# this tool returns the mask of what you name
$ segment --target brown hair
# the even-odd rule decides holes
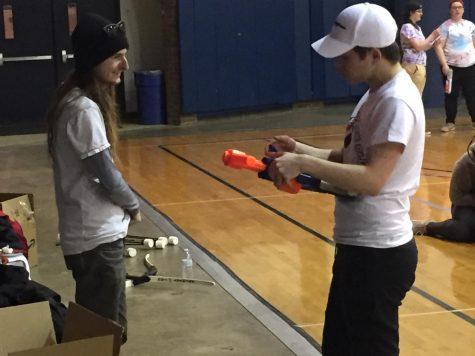
[[[382,57],[389,61],[391,64],[395,64],[399,62],[401,56],[400,49],[397,43],[393,42],[392,44],[388,46],[383,48],[378,48],[381,52]],[[353,49],[358,55],[360,59],[364,59],[369,51],[371,50],[371,48],[358,46]]]
[[[449,3],[449,8],[451,8],[452,4],[456,2],[458,2],[462,4],[463,7],[464,5],[463,0],[450,0]]]
[[[75,71],[71,73],[58,89],[52,104],[46,116],[48,130],[47,134],[48,152],[54,162],[54,150],[55,140],[57,133],[57,122],[64,108],[65,103],[62,101],[70,91],[76,87],[80,88],[88,98],[94,101],[99,107],[103,117],[106,130],[107,138],[110,144],[110,149],[113,159],[118,163],[118,158],[116,150],[118,141],[118,125],[119,115],[116,101],[115,86],[100,84],[95,77],[92,70],[84,73]]]

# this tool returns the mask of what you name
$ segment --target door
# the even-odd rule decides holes
[[[0,76],[0,135],[41,132],[45,132],[46,126],[44,117],[56,88],[74,68],[74,61],[70,40],[70,35],[81,13],[94,12],[106,17],[115,22],[120,18],[120,8],[117,0],[103,0],[99,1],[89,0],[0,0]],[[123,89],[119,88],[119,102],[123,103]]]
[[[37,132],[44,130],[44,117],[50,98],[50,94],[56,85],[53,55],[54,48],[53,41],[53,22],[51,8],[51,0],[0,0],[0,9],[2,13],[0,17],[0,135],[16,133]]]

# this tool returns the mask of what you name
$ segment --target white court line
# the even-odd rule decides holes
[[[468,308],[466,309],[455,309],[443,311],[438,311],[421,313],[405,314],[400,315],[400,317],[406,318],[409,317],[416,317],[430,315],[444,314],[451,313],[460,312],[475,311],[475,308]]]
[[[458,309],[439,311],[420,313],[404,314],[400,314],[399,317],[401,318],[418,317],[431,315],[444,314],[452,313],[456,312],[460,312],[475,311],[475,308],[469,308],[465,309]],[[322,322],[320,323],[309,324],[295,325],[295,326],[300,328],[315,327],[322,326],[325,324]]]
[[[249,200],[253,199],[276,198],[283,198],[287,196],[282,194],[280,195],[265,195],[261,196],[243,197],[234,198],[218,199],[203,200],[189,201],[182,202],[162,203],[153,203],[152,205],[155,207],[159,207],[179,205],[194,204],[212,203],[216,203],[230,201]],[[298,196],[306,195],[310,195],[315,193],[309,192],[300,192]]]
[[[431,202],[417,197],[413,197],[412,200],[415,201],[425,204],[435,209],[443,211],[451,211],[451,208],[449,207],[445,207]]]

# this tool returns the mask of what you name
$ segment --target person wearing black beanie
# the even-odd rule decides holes
[[[79,22],[71,36],[75,61],[75,67],[77,71],[86,72],[92,69],[97,65],[117,52],[123,49],[128,49],[129,46],[125,31],[125,25],[122,21],[116,24],[112,24],[107,19],[95,14],[87,14],[80,18]]]
[[[115,97],[115,86],[120,83],[122,73],[129,68],[126,55],[129,46],[123,21],[115,23],[95,14],[81,16],[71,38],[75,61],[75,69],[60,87],[47,115],[48,127],[48,148],[53,164],[54,180],[59,222],[60,242],[67,268],[71,270],[76,283],[75,299],[77,303],[103,316],[120,323],[123,327],[122,343],[127,340],[127,321],[126,317],[124,248],[123,239],[127,234],[129,222],[141,220],[138,200],[118,170],[114,162],[118,161],[116,150],[118,140],[117,129],[118,112]]]

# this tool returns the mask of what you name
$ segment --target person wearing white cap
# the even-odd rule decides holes
[[[399,62],[400,50],[395,40],[398,30],[395,20],[387,10],[375,4],[363,3],[345,8],[338,16],[329,35],[312,44],[313,49],[324,57],[335,58],[336,70],[351,84],[366,82],[370,87],[356,106],[347,125],[343,147],[339,149],[321,149],[301,143],[287,136],[277,136],[269,142],[278,152],[265,151],[267,156],[274,157],[278,173],[274,179],[277,185],[284,179],[288,182],[304,171],[339,188],[358,193],[356,198],[336,197],[334,236],[336,247],[333,275],[326,312],[322,348],[324,355],[399,355],[398,309],[407,292],[414,283],[417,263],[417,250],[413,237],[411,220],[409,216],[410,198],[418,188],[423,156],[425,132],[425,114],[419,91]]]

